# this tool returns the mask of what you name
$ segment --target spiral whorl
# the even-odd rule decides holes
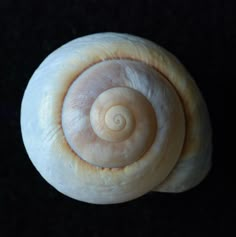
[[[142,66],[141,63],[124,60],[110,60],[108,61],[99,63],[90,67],[74,81],[67,93],[65,99],[62,116],[63,128],[67,141],[80,158],[94,165],[101,167],[117,168],[126,166],[141,158],[144,153],[149,149],[156,135],[157,123],[156,114],[150,101],[139,91],[127,85],[128,76],[125,74],[124,65],[135,71],[135,65]],[[78,97],[86,91],[89,94],[92,90],[94,94],[94,99],[84,97],[85,102]],[[97,86],[93,87],[96,80]],[[114,83],[109,78],[113,78]],[[83,82],[87,84],[83,87]],[[135,146],[135,150],[130,148]],[[113,77],[115,72],[116,78]]]
[[[122,98],[122,94],[128,95],[129,92],[135,93],[133,89],[119,87],[117,88],[113,88],[106,91],[101,94],[95,101],[92,107],[90,114],[90,119],[93,129],[97,136],[109,142],[120,142],[128,138],[132,133],[135,127],[135,120],[132,109],[131,109],[125,105],[129,105],[132,101],[127,100],[127,98]],[[132,97],[128,96],[132,99]],[[121,97],[123,100],[122,102]]]
[[[113,135],[117,135],[119,133],[117,132],[121,132],[125,135],[122,136],[122,139],[125,139],[132,131],[133,130],[135,121],[131,112],[124,106],[118,105],[114,105],[116,106],[113,106],[106,111],[105,118],[105,125],[110,131],[114,131],[116,133]],[[106,140],[106,139],[110,141],[118,141],[121,139],[120,136],[114,136],[110,137],[109,134],[107,139],[105,134],[105,136],[102,137]],[[91,113],[91,118],[93,117],[93,113]],[[93,127],[94,127],[95,130],[95,124]]]

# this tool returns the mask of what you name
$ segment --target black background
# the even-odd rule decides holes
[[[226,232],[233,221],[232,216],[235,211],[232,198],[228,187],[234,185],[226,169],[226,160],[224,160],[224,127],[222,126],[224,118],[224,95],[226,82],[224,68],[224,47],[228,40],[232,40],[234,35],[230,33],[235,24],[233,1],[172,1],[168,0],[124,1],[73,0],[61,1],[21,1],[5,0],[0,2],[0,43],[1,69],[0,73],[1,99],[1,128],[0,199],[0,236],[69,236],[73,234],[77,236],[181,236],[212,236],[217,233],[226,236]],[[93,33],[106,31],[120,32],[134,34],[151,40],[165,47],[179,58],[194,77],[205,99],[208,106],[214,132],[213,141],[214,148],[213,157],[213,167],[207,178],[197,187],[185,193],[177,194],[150,193],[136,200],[122,204],[112,205],[93,205],[73,200],[59,193],[44,181],[33,166],[28,158],[22,142],[19,123],[21,99],[25,88],[33,72],[47,55],[63,44],[77,37]]]

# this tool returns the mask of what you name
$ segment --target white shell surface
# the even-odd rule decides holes
[[[28,85],[22,102],[21,125],[23,140],[28,153],[31,160],[42,176],[59,191],[73,198],[86,202],[102,204],[124,202],[140,196],[157,186],[160,191],[174,192],[183,191],[192,187],[203,179],[210,167],[211,139],[211,132],[209,120],[205,104],[198,89],[188,73],[175,57],[162,48],[149,41],[135,36],[112,33],[102,33],[83,37],[71,41],[49,55],[35,72]],[[137,80],[137,73],[133,73],[128,66],[126,72],[127,84],[133,87],[148,98],[153,107],[161,110],[156,115],[158,123],[158,132],[151,147],[141,159],[135,160],[132,164],[116,168],[105,168],[94,165],[80,158],[68,144],[62,125],[61,115],[65,96],[73,81],[84,71],[92,65],[102,61],[116,60],[118,59],[131,60],[147,64],[157,71],[160,75],[158,79],[150,84],[149,80]],[[161,112],[162,107],[172,110],[171,114],[176,110],[177,117],[168,116],[168,110],[166,117]],[[166,94],[166,105],[160,106],[158,97],[162,93],[161,99]],[[86,119],[81,119],[78,129],[86,126]],[[167,84],[168,91],[160,86],[163,83]],[[171,127],[165,122],[167,117],[170,121]],[[158,87],[151,86],[159,81]],[[152,88],[159,88],[159,93]],[[175,104],[172,109],[171,104]],[[127,76],[130,72],[131,76]]]

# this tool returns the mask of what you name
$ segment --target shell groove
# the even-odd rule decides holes
[[[147,40],[135,36],[112,33],[102,33],[79,38],[66,44],[49,55],[34,73],[26,89],[22,103],[21,122],[23,140],[30,158],[33,163],[42,176],[59,191],[73,198],[86,202],[103,204],[124,202],[136,198],[157,187],[160,191],[177,192],[191,188],[203,179],[210,167],[211,139],[211,132],[207,109],[199,91],[191,77],[177,59],[164,49]]]

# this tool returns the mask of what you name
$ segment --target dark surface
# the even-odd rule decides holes
[[[232,216],[236,209],[228,187],[233,186],[233,181],[226,169],[224,138],[224,97],[226,81],[224,69],[224,45],[236,37],[229,32],[235,25],[235,19],[233,15],[233,1],[222,4],[218,1],[149,1],[98,1],[94,0],[80,1],[13,1],[5,0],[0,2],[1,53],[1,69],[0,73],[1,99],[1,108],[0,112],[2,129],[0,138],[1,150],[0,179],[0,236],[70,236],[73,232],[77,236],[181,236],[212,236],[217,233],[224,237],[233,220]],[[201,90],[209,109],[214,133],[213,167],[209,175],[199,186],[188,192],[181,194],[171,194],[152,193],[130,202],[117,205],[101,206],[88,204],[73,200],[62,195],[44,181],[33,166],[28,158],[22,142],[19,123],[21,99],[25,88],[33,72],[47,55],[66,42],[80,36],[103,31],[123,32],[138,35],[149,39],[165,47],[178,57],[192,74]]]

